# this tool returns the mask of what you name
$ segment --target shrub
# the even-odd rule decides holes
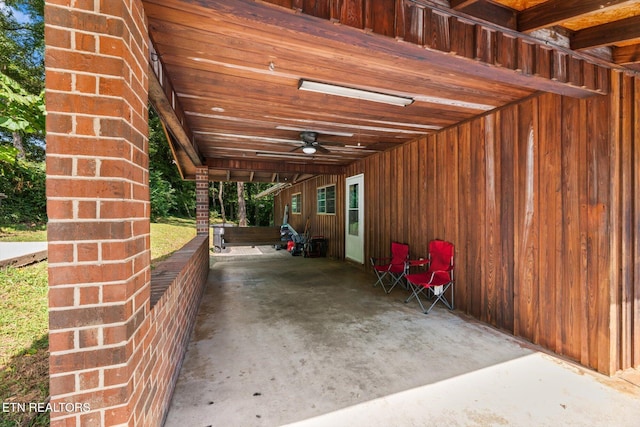
[[[44,163],[38,163],[21,160],[8,161],[0,158],[0,193],[4,193],[8,197],[1,202],[0,209],[0,223],[24,223],[31,222],[42,223],[47,221],[46,208],[46,193],[45,188],[46,176]]]

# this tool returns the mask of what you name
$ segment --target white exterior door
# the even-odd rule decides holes
[[[360,264],[364,264],[364,174],[346,178],[346,205],[345,253],[345,257]]]

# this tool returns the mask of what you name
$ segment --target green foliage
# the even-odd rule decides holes
[[[174,161],[173,156],[159,118],[154,110],[150,107],[149,122],[149,156],[151,215],[154,220],[167,216],[190,217],[195,217],[195,183],[183,180]]]
[[[0,223],[10,224],[30,222],[41,223],[46,221],[46,194],[45,189],[46,177],[44,164],[18,160],[8,161],[0,160],[0,193],[4,193],[7,197],[0,205]],[[5,153],[0,158],[9,155]]]
[[[245,190],[247,199],[247,216],[250,224],[261,226],[266,226],[274,224],[273,211],[273,196],[270,196],[259,199],[254,198],[256,195],[270,187],[273,184],[267,183],[254,183],[251,185],[247,185]]]
[[[272,183],[257,183],[245,183],[246,214],[248,225],[253,226],[268,226],[274,224],[273,213],[273,196],[259,199],[254,198],[256,195],[270,187]],[[236,222],[238,213],[237,182],[223,182],[223,197],[227,222]],[[221,211],[218,199],[219,188],[220,182],[210,184],[210,190],[211,208],[213,212],[213,216],[217,217]]]
[[[6,7],[0,7],[0,71],[13,79],[28,92],[32,94],[39,94],[44,88],[44,0],[4,0]],[[18,13],[26,15],[27,19],[16,19]]]
[[[45,114],[44,91],[37,95],[32,95],[25,91],[17,82],[1,72],[0,73],[0,127],[10,132],[20,132],[24,134],[36,133],[40,133],[44,132],[45,126]]]
[[[16,159],[18,152],[18,151],[15,147],[3,145],[0,145],[0,161],[9,163],[13,163]]]
[[[175,207],[176,203],[175,196],[175,190],[170,182],[166,180],[159,170],[150,171],[150,191],[151,213],[151,219],[155,220],[158,218],[167,217]]]
[[[44,109],[44,0],[2,0],[0,4],[0,144],[15,144],[20,151],[20,155],[33,161],[44,161],[44,132],[45,126]]]

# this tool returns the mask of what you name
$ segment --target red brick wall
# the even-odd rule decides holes
[[[167,410],[194,324],[209,270],[209,235],[198,236],[153,270],[151,288],[153,305],[150,316],[146,318],[140,330],[139,339],[145,343],[141,360],[136,373],[134,385],[135,392],[132,407],[134,411],[133,426],[152,426],[161,425]]]
[[[208,192],[209,182],[208,166],[196,168],[196,208],[197,234],[200,235],[204,234],[209,235],[209,196]]]
[[[53,404],[84,403],[91,411],[55,411],[51,413],[52,425],[80,425],[113,424],[113,415],[118,423],[130,420],[130,398],[135,382],[132,375],[142,343],[136,339],[140,326],[149,314],[149,191],[148,186],[147,71],[148,41],[145,19],[140,1],[78,1],[48,0],[45,6],[47,137],[47,184],[49,259],[50,349],[50,391]]]
[[[45,5],[47,136],[47,184],[49,260],[50,350],[50,393],[53,410],[51,425],[159,425],[166,410],[176,373],[184,351],[208,266],[208,236],[191,244],[198,246],[190,258],[181,261],[176,281],[181,290],[180,302],[171,286],[152,310],[150,304],[151,285],[148,168],[147,90],[148,86],[148,40],[146,20],[140,0],[46,0]],[[84,411],[60,409],[60,404],[82,403]]]

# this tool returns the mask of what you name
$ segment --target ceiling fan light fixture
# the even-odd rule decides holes
[[[382,103],[399,106],[407,106],[414,102],[413,98],[360,89],[326,83],[303,79],[299,79],[298,89],[325,94],[340,96]]]
[[[315,154],[316,152],[316,148],[312,146],[308,145],[302,148],[302,151],[306,154]]]

